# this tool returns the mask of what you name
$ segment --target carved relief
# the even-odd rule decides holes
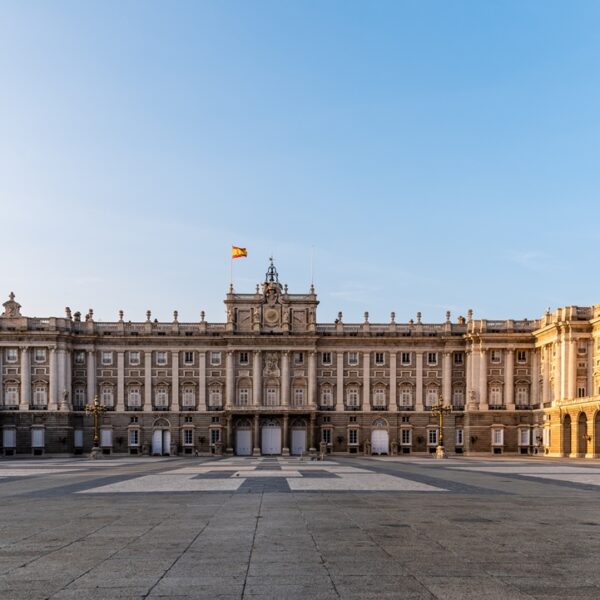
[[[279,358],[277,354],[270,352],[266,354],[265,362],[265,366],[262,374],[266,377],[273,376],[277,377],[280,375],[279,364]]]

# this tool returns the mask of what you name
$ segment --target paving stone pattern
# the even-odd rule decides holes
[[[591,461],[450,459],[443,461],[401,458],[343,458],[315,463],[291,458],[245,459],[111,459],[93,462],[82,459],[7,459],[0,461],[0,596],[1,600],[42,599],[288,599],[436,599],[443,600],[600,599],[600,569],[596,566],[600,542],[600,464]]]

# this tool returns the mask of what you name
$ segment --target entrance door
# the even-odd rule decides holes
[[[162,430],[154,430],[152,438],[152,455],[162,455],[163,451],[163,434]]]
[[[251,430],[247,429],[238,429],[236,433],[236,455],[241,456],[252,456],[252,434]]]
[[[294,455],[300,455],[306,451],[306,429],[292,429],[291,434],[291,453]]]
[[[264,426],[262,429],[262,444],[261,450],[263,455],[276,455],[281,454],[281,426]]]
[[[171,449],[171,434],[170,430],[162,430],[162,454],[169,457]]]
[[[385,430],[373,430],[371,436],[371,449],[373,454],[389,454],[389,433]]]

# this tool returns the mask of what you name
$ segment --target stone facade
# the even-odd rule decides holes
[[[44,319],[24,317],[12,293],[0,318],[0,407],[1,447],[3,454],[75,454],[89,452],[93,441],[92,418],[85,414],[85,406],[97,395],[107,411],[101,419],[101,445],[105,453],[160,454],[297,454],[301,452],[431,454],[439,442],[439,421],[429,408],[441,400],[453,409],[444,419],[444,444],[449,454],[543,454],[600,457],[600,307],[564,307],[537,320],[475,320],[471,312],[453,322],[449,312],[443,324],[425,324],[420,317],[403,324],[396,323],[394,313],[387,324],[371,324],[367,312],[361,324],[345,324],[341,312],[334,323],[317,323],[318,300],[313,286],[307,294],[292,294],[280,282],[272,261],[263,283],[251,294],[238,294],[231,287],[225,299],[226,323],[194,322],[180,323],[176,311],[170,324],[152,320],[150,310],[144,323],[125,321],[121,311],[117,322],[95,322],[92,309],[83,317],[67,308],[65,317]]]

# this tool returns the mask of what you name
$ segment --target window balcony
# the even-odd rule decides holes
[[[47,404],[40,404],[38,405],[32,404],[29,405],[29,410],[38,411],[43,410],[47,410],[48,408]]]
[[[502,404],[495,404],[493,405],[491,404],[488,406],[489,410],[506,410],[506,406]]]

